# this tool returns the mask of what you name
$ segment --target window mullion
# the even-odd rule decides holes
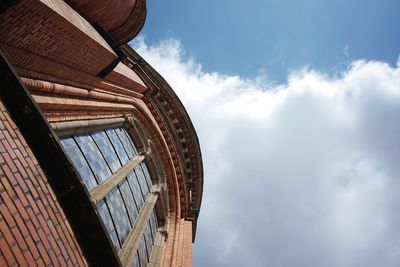
[[[118,253],[123,266],[130,266],[134,260],[135,254],[138,248],[141,237],[142,237],[150,219],[158,197],[160,190],[159,186],[155,185],[152,188],[150,193],[148,194],[135,222],[134,226],[128,236],[121,249],[119,253]]]
[[[131,172],[134,168],[144,160],[144,156],[135,156],[134,158],[130,160],[130,161],[117,171],[96,187],[92,190],[91,189],[90,194],[92,201],[96,204],[102,199],[113,189]]]
[[[80,145],[77,141],[75,137],[72,138],[77,145],[78,148],[82,154],[85,160],[97,183],[99,184],[101,180],[97,177],[93,168],[86,156],[86,155],[83,151],[81,146]],[[116,223],[111,215],[109,203],[108,204],[106,200],[104,203],[105,203],[107,210],[111,219],[112,225],[114,229],[118,243],[119,243],[119,247],[122,247],[122,243],[117,233]],[[96,205],[99,201],[94,203]],[[109,236],[110,238],[111,240],[111,236]],[[94,187],[97,188],[98,186]],[[106,223],[104,222],[103,222],[104,224]],[[111,235],[110,234],[110,233],[107,234]],[[108,232],[108,230],[106,231]],[[114,243],[113,244],[114,246]]]

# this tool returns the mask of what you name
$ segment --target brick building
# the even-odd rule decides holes
[[[191,250],[195,235],[202,194],[203,176],[201,153],[196,133],[186,111],[174,92],[161,76],[127,44],[142,28],[146,14],[146,0],[2,0],[0,4],[0,248],[0,266],[191,266]]]

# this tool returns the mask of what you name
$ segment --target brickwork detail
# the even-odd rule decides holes
[[[192,196],[197,199],[201,197],[202,188],[196,184],[196,175],[202,167],[196,164],[198,159],[193,132],[187,126],[187,116],[176,103],[175,96],[165,92],[169,88],[166,84],[160,98],[149,92],[137,70],[120,63],[103,78],[96,75],[116,59],[116,54],[105,44],[93,37],[99,33],[91,34],[92,26],[79,17],[84,23],[80,25],[70,19],[78,15],[61,0],[25,0],[19,2],[0,16],[0,46],[17,72],[23,82],[49,122],[99,119],[132,116],[142,123],[160,157],[167,184],[169,210],[166,225],[168,236],[164,247],[161,267],[189,267],[192,263],[191,258],[193,222],[182,219],[190,208],[188,189],[192,190]],[[68,222],[40,166],[4,107],[0,101],[0,266],[87,266],[86,262]],[[136,0],[144,8],[145,0]],[[118,35],[125,36],[124,27]],[[181,139],[186,139],[184,148]],[[189,168],[194,175],[189,177]]]
[[[192,222],[181,219],[177,219],[172,216],[169,218],[168,227],[169,230],[168,235],[168,239],[164,249],[163,257],[161,263],[162,267],[192,267]]]
[[[86,100],[68,98],[53,96],[32,94],[33,99],[40,105],[43,110],[48,110],[52,109],[57,110],[117,110],[124,111],[132,109],[132,105],[126,104],[119,104],[115,103]]]
[[[128,96],[124,96],[113,93],[105,92],[103,90],[96,88],[90,90],[82,88],[74,87],[66,85],[52,83],[40,80],[35,80],[21,77],[21,80],[24,84],[29,90],[38,92],[46,94],[52,94],[73,97],[78,97],[84,99],[89,99],[117,103],[134,104],[135,102],[134,98]]]
[[[149,100],[145,99],[145,102],[149,109],[152,115],[159,126],[161,130],[166,143],[170,152],[171,157],[174,165],[175,172],[177,177],[174,182],[176,187],[179,191],[179,198],[178,202],[180,207],[176,210],[178,218],[180,218],[181,214],[184,214],[186,206],[186,202],[184,198],[185,196],[183,189],[183,182],[180,163],[177,157],[176,147],[172,141],[168,131],[166,127],[153,104]]]
[[[136,0],[107,0],[99,1],[66,0],[70,5],[76,9],[90,21],[99,23],[108,31],[114,30],[122,25],[128,18],[134,7]]]
[[[45,175],[32,152],[1,102],[0,103],[0,253],[0,266],[88,266],[63,211],[59,205]]]
[[[0,16],[0,24],[4,26],[0,27],[0,47],[5,53],[20,75],[31,78],[46,80],[69,85],[74,81],[92,86],[96,86],[116,92],[138,97],[147,89],[139,78],[132,79],[117,71],[113,71],[107,78],[119,85],[110,87],[108,83],[96,76],[100,72],[114,61],[117,57],[108,45],[104,46],[104,39],[96,40],[87,35],[87,31],[99,34],[85,21],[79,28],[71,22],[75,20],[79,21],[84,20],[76,12],[60,1],[50,1],[51,7],[61,5],[61,9],[71,17],[65,18],[50,7],[40,1],[30,0],[25,0],[14,6]],[[47,79],[42,78],[47,75]]]
[[[0,29],[1,42],[7,44],[12,44],[23,50],[57,60],[64,65],[71,66],[87,73],[96,74],[100,72],[103,68],[111,63],[117,57],[114,53],[90,37],[82,30],[78,28],[65,18],[40,1],[32,0],[26,0],[7,11],[7,13],[0,18],[0,23],[2,26]],[[76,14],[75,21],[81,18]],[[88,53],[89,49],[93,53]],[[63,11],[68,13],[68,10]]]
[[[192,265],[192,222],[190,221],[186,221],[182,219],[180,222],[181,226],[181,230],[179,234],[179,248],[176,256],[179,260],[180,261],[177,266],[178,267],[191,267]]]

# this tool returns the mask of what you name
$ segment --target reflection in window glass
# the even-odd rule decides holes
[[[120,139],[129,158],[130,159],[131,159],[137,154],[136,150],[133,145],[128,138],[126,133],[124,129],[118,128],[120,129],[115,129],[115,131]]]
[[[145,229],[144,233],[146,246],[148,254],[148,258],[150,258],[151,249],[153,245],[153,238],[151,232],[150,224],[148,223]]]
[[[118,240],[113,221],[111,217],[105,201],[103,200],[98,203],[97,203],[96,207],[101,218],[105,226],[109,236],[112,242],[115,249],[119,250],[121,246]]]
[[[124,135],[125,133],[126,138],[129,142],[131,145],[133,149],[135,154],[138,154],[136,147],[133,142],[133,141],[129,136],[126,130],[124,129],[123,128]]]
[[[126,240],[127,235],[128,235],[131,228],[130,222],[123,201],[122,203],[122,198],[120,192],[117,188],[114,188],[105,198],[105,200],[108,204],[111,216],[113,218],[116,230],[121,244]]]
[[[154,244],[154,238],[152,235],[151,222],[151,218],[146,227],[143,235],[140,241],[139,247],[138,250],[139,255],[139,259],[141,266],[147,266],[147,264],[150,258],[152,249]],[[153,209],[153,213],[154,215],[154,211]]]
[[[121,192],[122,196],[128,212],[131,225],[133,225],[138,213],[137,207],[135,203],[136,203],[134,199],[133,194],[130,188],[127,180],[126,179],[120,184],[119,188]]]
[[[141,192],[139,183],[135,174],[134,171],[132,171],[128,174],[127,178],[128,182],[134,197],[135,201],[137,205],[138,211],[141,208],[144,202],[144,198]]]
[[[139,256],[137,252],[136,255],[132,264],[131,267],[141,267],[140,264],[139,260]]]
[[[91,134],[92,137],[96,143],[106,161],[112,172],[113,173],[115,173],[121,166],[121,165],[112,145],[111,144],[107,136],[104,131],[100,131]]]
[[[152,184],[151,178],[147,168],[145,164],[146,163],[141,162],[143,163],[140,163],[140,166],[142,170],[145,177],[145,179],[149,189],[151,188]]]
[[[144,197],[149,193],[149,189],[142,169],[139,164],[139,166],[136,167],[134,171],[135,171],[136,176],[139,182],[142,193]]]
[[[68,139],[61,140],[61,143],[64,147],[67,153],[71,159],[74,165],[77,169],[83,181],[83,182],[89,191],[94,188],[97,184],[97,181],[96,181],[94,176],[90,169],[90,168],[86,160],[82,154],[74,139],[72,138],[66,138]]]
[[[129,160],[125,150],[124,150],[123,146],[114,129],[108,129],[110,130],[106,130],[107,135],[109,138],[122,164],[126,164],[128,161]]]
[[[156,213],[154,209],[151,216],[149,223],[150,222],[151,231],[153,239],[153,243],[155,240],[155,239],[157,231],[158,226],[157,221]]]
[[[113,200],[110,203],[110,207],[112,210],[114,206],[118,206],[115,217],[113,212],[112,216],[116,222],[117,230],[122,244],[125,240],[127,235],[133,224],[138,212],[131,192],[129,186],[126,181],[121,183],[118,187],[119,192],[111,192],[109,198]],[[115,173],[121,166],[120,160],[118,158],[116,152],[109,139],[105,132],[101,131],[90,134],[96,143],[107,163],[112,172]],[[125,216],[127,211],[129,216]]]
[[[140,264],[142,266],[146,266],[147,261],[148,262],[146,246],[145,241],[145,236],[143,235],[139,243],[138,251]]]
[[[77,169],[85,185],[89,191],[93,190],[96,186],[108,178],[137,154],[136,149],[133,144],[127,133],[124,129],[110,129],[108,130],[95,132],[85,135],[79,135],[63,139],[61,143]],[[131,230],[134,224],[140,210],[152,186],[151,182],[151,178],[145,164],[141,163],[124,178],[121,183],[107,194],[104,199],[100,201],[96,204],[96,208],[99,215],[104,224],[111,241],[116,251],[120,250]],[[153,245],[157,228],[157,219],[154,210],[140,242],[136,258],[132,266],[142,267],[147,266],[151,249]]]
[[[93,172],[96,178],[99,183],[103,181],[111,175],[111,173],[107,165],[105,160],[96,145],[91,136],[75,136],[74,138],[81,149]]]

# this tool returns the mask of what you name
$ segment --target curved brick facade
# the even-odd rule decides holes
[[[47,266],[86,266],[85,259],[63,211],[59,205],[46,177],[32,152],[2,103],[0,102],[0,194],[0,266]]]
[[[146,161],[157,166],[149,169],[155,177],[156,188],[166,188],[156,192],[155,204],[159,226],[152,251],[148,258],[148,266],[182,267],[191,266],[191,244],[194,239],[202,194],[203,178],[201,154],[196,134],[184,107],[164,79],[133,50],[124,43],[137,34],[143,25],[146,14],[146,4],[144,0],[120,1],[99,1],[25,0],[17,2],[9,1],[0,12],[0,48],[9,62],[4,68],[15,69],[15,79],[0,93],[3,100],[0,106],[0,266],[70,266],[103,265],[101,257],[123,267],[133,260],[129,249],[136,253],[140,235],[136,237],[138,229],[145,229],[137,222],[120,251],[113,249],[105,227],[93,206],[90,192],[84,188],[79,175],[61,148],[55,129],[51,130],[49,123],[75,125],[72,131],[84,131],[78,128],[100,121],[105,124],[92,129],[107,129],[112,121],[125,121],[126,129],[132,136],[140,139],[137,144],[141,154],[147,157]],[[37,108],[37,125],[30,129],[16,127]],[[33,139],[29,131],[41,132],[42,144]],[[43,153],[54,153],[56,170]],[[150,214],[143,208],[139,213],[138,222]],[[16,101],[11,91],[17,91],[25,98]],[[74,207],[77,197],[82,203],[82,211]],[[81,225],[85,222],[92,222],[97,226]],[[99,243],[92,247],[88,240]],[[11,78],[0,76],[5,81]],[[62,172],[61,168],[65,168],[66,176]],[[112,2],[113,8],[106,7]]]

